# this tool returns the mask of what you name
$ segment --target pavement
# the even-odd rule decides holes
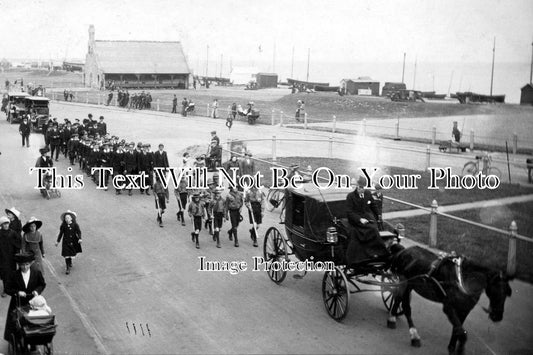
[[[6,207],[15,206],[23,212],[23,221],[34,215],[43,221],[47,287],[44,294],[56,315],[59,326],[53,343],[56,354],[94,354],[253,353],[282,353],[421,354],[445,354],[451,328],[439,305],[413,295],[413,317],[423,341],[421,349],[411,347],[406,322],[401,318],[395,331],[386,328],[387,315],[379,291],[351,295],[349,315],[342,323],[334,322],[324,310],[321,291],[322,273],[309,273],[302,281],[289,276],[281,285],[274,284],[264,272],[244,271],[234,275],[227,272],[203,272],[199,270],[199,256],[216,261],[245,261],[252,265],[252,256],[262,256],[262,248],[254,248],[248,235],[246,222],[239,227],[240,247],[235,249],[222,232],[222,248],[218,250],[205,230],[200,235],[201,250],[196,250],[190,240],[190,222],[183,228],[175,219],[177,205],[172,195],[162,228],[157,227],[153,197],[139,194],[116,196],[112,190],[100,191],[84,176],[85,186],[82,190],[63,190],[61,198],[43,199],[34,188],[36,176],[28,174],[28,168],[34,165],[43,137],[31,135],[31,148],[22,148],[16,126],[0,121],[0,200]],[[194,117],[182,118],[176,115],[126,111],[118,109],[53,102],[52,113],[56,117],[83,118],[91,111],[95,116],[104,115],[110,132],[130,140],[150,142],[153,146],[165,141],[171,165],[178,166],[181,159],[179,152],[189,146],[208,142],[210,130],[216,129],[223,142],[233,138],[260,139],[275,137],[293,140],[289,143],[279,142],[277,156],[328,156],[328,151],[321,145],[294,139],[324,139],[324,134],[262,125],[252,126],[237,121],[229,133],[222,120]],[[533,286],[514,280],[512,298],[507,302],[504,320],[497,324],[490,322],[481,308],[489,303],[484,295],[464,324],[469,333],[468,352],[472,354],[488,354],[527,353],[533,351],[533,340],[528,334],[533,325]],[[63,259],[54,244],[60,224],[59,215],[67,209],[76,210],[83,235],[83,253],[76,257],[71,275],[65,275]],[[259,232],[262,237],[269,227],[284,229],[275,213],[267,213]],[[256,156],[271,155],[270,142],[258,141],[248,143]],[[417,154],[397,145],[405,151],[396,160],[407,167],[418,165]],[[337,142],[333,147],[333,156],[354,159],[354,151]],[[0,325],[4,321],[9,299],[0,299]],[[68,174],[66,159],[60,158],[56,165],[61,173]],[[353,142],[349,135],[337,135],[335,140]],[[0,352],[7,353],[7,343],[0,343]],[[81,174],[75,166],[70,174]],[[376,157],[368,153],[369,163]]]

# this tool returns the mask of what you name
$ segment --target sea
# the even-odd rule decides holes
[[[479,63],[445,62],[438,63],[418,62],[406,62],[404,70],[402,62],[371,62],[315,61],[311,57],[308,70],[308,61],[283,61],[256,63],[233,61],[231,66],[254,67],[263,72],[277,73],[280,81],[284,82],[288,78],[328,83],[332,86],[339,86],[341,79],[356,79],[360,77],[369,77],[374,80],[379,80],[381,89],[385,82],[402,82],[402,75],[407,88],[423,91],[434,91],[438,94],[448,94],[458,92],[470,91],[480,94],[490,94],[492,63]],[[496,61],[494,65],[494,72],[492,86],[492,95],[506,95],[505,103],[519,103],[521,93],[520,89],[530,82],[531,63],[525,62],[500,63]],[[210,75],[215,75],[216,63],[209,63],[213,71]],[[229,67],[226,63],[227,68],[226,72],[222,71],[222,76],[229,76]]]

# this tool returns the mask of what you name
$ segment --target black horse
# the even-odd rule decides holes
[[[421,346],[420,339],[411,317],[410,294],[413,289],[423,297],[432,301],[442,303],[444,312],[452,324],[453,328],[448,350],[450,354],[463,354],[465,344],[467,340],[467,333],[463,327],[463,323],[478,301],[484,289],[490,302],[489,308],[485,310],[493,322],[500,322],[503,318],[505,299],[511,295],[512,291],[508,283],[509,279],[501,272],[478,265],[471,261],[454,255],[437,255],[426,249],[415,246],[400,251],[395,254],[392,261],[391,268],[400,278],[399,286],[395,293],[395,300],[391,308],[387,324],[391,328],[395,328],[397,315],[403,310],[408,323],[412,346]]]

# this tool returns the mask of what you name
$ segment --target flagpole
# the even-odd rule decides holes
[[[493,92],[493,81],[494,69],[495,51],[495,38],[494,36],[493,52],[492,63],[491,80],[490,92],[490,96],[492,96]]]

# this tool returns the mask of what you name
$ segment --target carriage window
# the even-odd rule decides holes
[[[304,197],[296,195],[293,195],[293,199],[292,220],[293,226],[298,226],[303,228],[304,224],[304,209],[305,201]]]

